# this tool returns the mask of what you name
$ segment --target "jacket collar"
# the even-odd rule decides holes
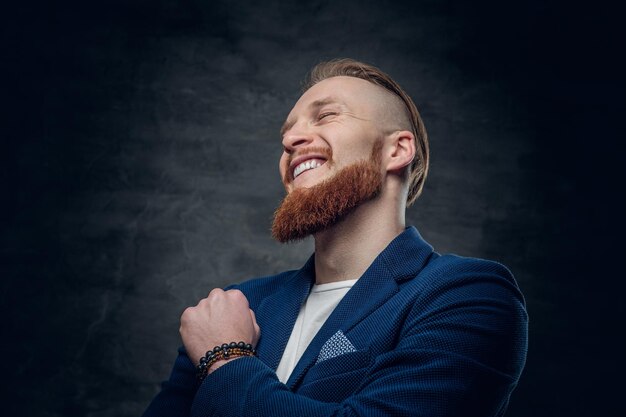
[[[276,371],[301,307],[305,301],[315,281],[314,259],[312,255],[304,266],[287,278],[279,290],[263,300],[255,310],[257,321],[261,327],[261,336],[256,348],[258,357],[272,369]]]
[[[398,284],[416,276],[425,265],[433,252],[433,248],[425,241],[414,227],[408,227],[383,250],[338,305],[311,342],[290,376],[287,385],[292,388],[298,383],[315,361],[324,342],[340,329],[346,333],[398,291]],[[257,318],[262,325],[262,336],[257,347],[257,356],[273,369],[277,368],[301,307],[306,299],[315,280],[314,254],[302,268],[287,279],[281,289],[264,300],[255,311]]]
[[[425,242],[415,227],[408,227],[387,246],[377,257],[353,287],[343,298],[311,342],[293,371],[287,383],[290,388],[294,388],[308,370],[315,362],[322,346],[328,339],[340,329],[346,333],[386,301],[398,291],[398,283],[415,277],[424,266],[433,252],[432,246]]]

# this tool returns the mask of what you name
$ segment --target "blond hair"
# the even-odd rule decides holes
[[[422,191],[427,176],[429,164],[429,147],[427,133],[420,115],[414,103],[410,97],[390,76],[374,66],[351,59],[344,58],[318,63],[309,73],[303,84],[303,92],[325,79],[338,76],[348,76],[363,79],[383,88],[399,98],[405,105],[415,138],[416,150],[416,156],[409,167],[409,186],[407,200],[408,207],[418,198]]]

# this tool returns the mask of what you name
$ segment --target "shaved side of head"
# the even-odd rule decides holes
[[[396,130],[406,130],[413,133],[415,142],[416,154],[408,170],[408,185],[407,206],[411,205],[421,194],[428,173],[429,163],[429,146],[427,133],[420,115],[412,99],[390,76],[374,66],[351,59],[343,58],[319,63],[312,69],[303,85],[303,91],[306,91],[314,85],[328,78],[343,76],[359,78],[369,82],[380,89],[381,93],[377,98],[373,97],[381,110],[380,116],[385,125],[380,127],[383,132],[390,133]]]
[[[380,118],[378,121],[381,125],[382,129],[385,133],[389,133],[400,130],[406,130],[411,131],[413,130],[410,119],[410,115],[401,99],[387,90],[379,86],[374,84],[375,89],[372,95],[372,105],[377,109]]]

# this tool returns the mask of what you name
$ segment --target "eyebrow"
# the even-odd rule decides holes
[[[322,99],[316,100],[311,103],[308,107],[310,110],[319,108],[329,104],[333,104],[337,103],[342,104],[340,100],[331,96]],[[296,124],[297,119],[287,119],[282,126],[280,130],[280,135],[283,136],[285,132],[292,128]]]

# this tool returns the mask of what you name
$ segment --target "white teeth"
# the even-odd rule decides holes
[[[322,163],[317,160],[313,159],[304,162],[298,165],[294,170],[294,179],[298,176],[303,172],[307,170],[314,169],[322,165],[324,163]]]

